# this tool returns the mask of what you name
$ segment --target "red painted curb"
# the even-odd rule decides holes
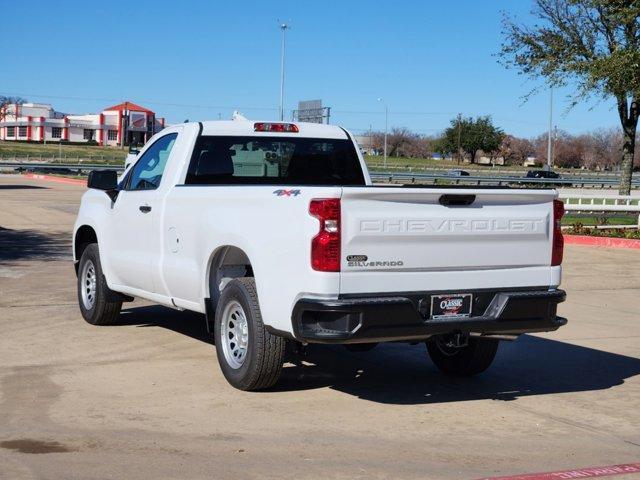
[[[611,237],[599,237],[584,235],[572,235],[564,234],[564,238],[565,244],[583,245],[590,246],[596,246],[610,248],[640,249],[640,239],[631,239]]]
[[[640,473],[640,463],[634,463],[630,464],[625,464],[597,467],[542,473],[525,474],[512,476],[488,477],[481,480],[548,480],[571,479],[602,477],[635,473]]]
[[[60,177],[46,175],[36,174],[25,174],[24,177],[29,179],[42,180],[60,183],[78,185],[82,185],[86,186],[88,180],[80,179],[76,179]]]

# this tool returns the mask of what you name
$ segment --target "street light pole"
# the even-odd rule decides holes
[[[283,103],[284,95],[285,61],[285,36],[286,30],[291,27],[286,23],[283,22],[278,24],[282,32],[281,55],[281,67],[280,90],[279,118],[280,122],[284,120],[284,112]]]

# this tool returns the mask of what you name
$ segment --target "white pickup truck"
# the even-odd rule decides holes
[[[484,371],[493,361],[500,340],[514,339],[521,333],[555,330],[567,322],[556,315],[557,305],[566,298],[560,286],[563,242],[559,224],[563,209],[554,190],[433,186],[417,187],[373,185],[359,149],[348,131],[336,126],[239,120],[180,124],[163,130],[151,139],[119,180],[115,171],[93,171],[89,177],[73,233],[74,260],[78,277],[78,297],[82,315],[89,323],[98,325],[116,322],[123,302],[139,297],[170,307],[204,313],[208,330],[214,336],[219,363],[227,380],[238,389],[253,390],[274,386],[283,368],[286,342],[347,344],[352,348],[366,349],[385,341],[425,342],[433,362],[446,374],[471,375]]]

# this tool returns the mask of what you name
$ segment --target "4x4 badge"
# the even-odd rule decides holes
[[[278,189],[272,193],[278,196],[288,196],[286,197],[293,196],[297,196],[301,194],[301,190],[297,189],[288,190],[286,189]]]

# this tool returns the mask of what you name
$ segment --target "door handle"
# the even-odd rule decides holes
[[[444,206],[464,206],[471,205],[475,201],[476,197],[475,195],[448,194],[443,194],[439,199],[439,203]]]
[[[140,207],[139,205],[139,210],[143,213],[147,213],[151,211],[152,209],[152,207],[148,205],[141,205]]]

